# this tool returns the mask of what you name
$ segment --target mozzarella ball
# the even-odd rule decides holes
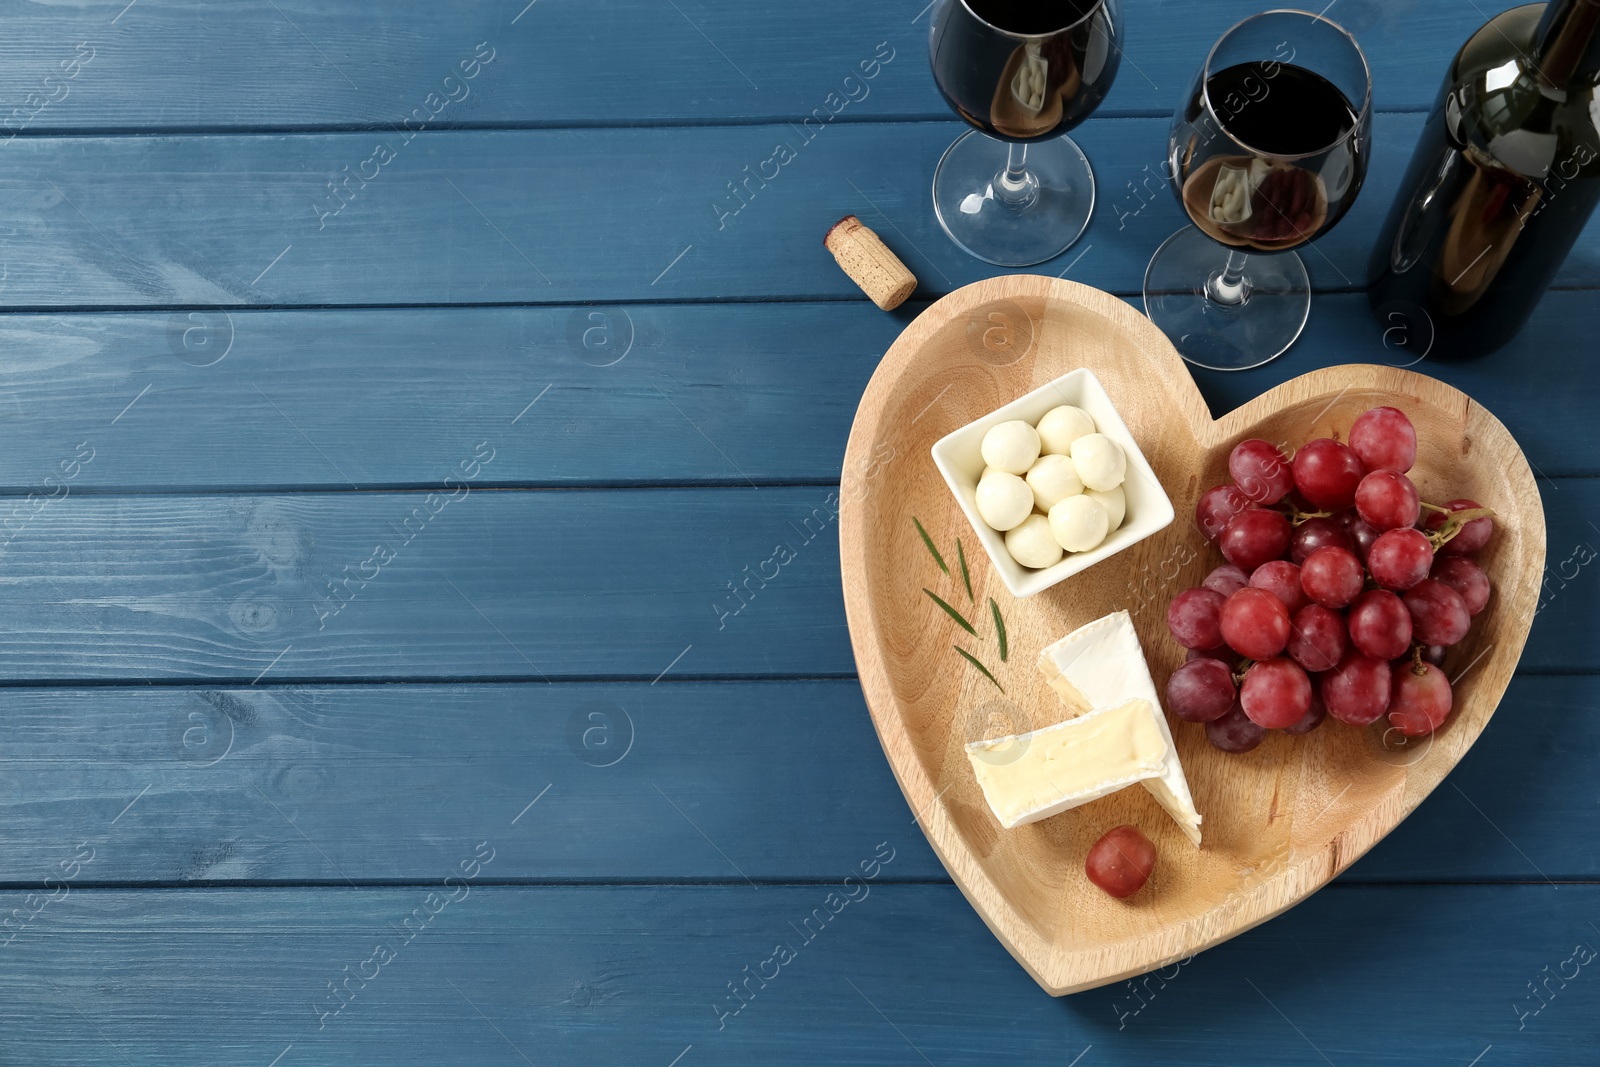
[[[1086,494],[1063,499],[1049,512],[1048,525],[1053,538],[1059,546],[1069,551],[1082,552],[1095,548],[1105,539],[1109,528],[1108,515],[1103,507]]]
[[[1034,494],[1023,479],[1013,474],[997,471],[984,475],[976,489],[976,504],[979,514],[987,524],[997,531],[1008,531],[1020,525],[1034,509]]]
[[[1014,420],[995,425],[985,434],[981,446],[982,457],[990,468],[1020,476],[1026,473],[1040,454],[1040,440],[1038,432],[1026,422]]]
[[[1108,532],[1113,532],[1120,528],[1125,518],[1126,509],[1125,490],[1120,486],[1108,491],[1090,490],[1084,494],[1097,502],[1106,510],[1109,525]]]
[[[1005,541],[1008,550],[1016,561],[1023,566],[1038,569],[1049,567],[1060,561],[1063,555],[1061,547],[1052,535],[1050,522],[1042,515],[1030,514],[1024,522],[1006,534]]]
[[[1106,491],[1120,486],[1124,479],[1126,470],[1126,459],[1122,451],[1113,441],[1101,434],[1095,433],[1078,438],[1071,446],[1071,455],[1078,474],[1087,489]]]
[[[1083,492],[1084,487],[1070,458],[1065,455],[1041,455],[1030,469],[1025,479],[1032,491],[1035,504],[1040,511],[1046,513],[1060,500]]]
[[[1079,407],[1064,405],[1052,409],[1043,416],[1037,426],[1044,452],[1050,454],[1068,455],[1074,441],[1082,437],[1096,432],[1096,427],[1091,417]]]

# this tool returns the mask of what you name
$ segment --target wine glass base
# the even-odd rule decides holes
[[[1309,278],[1302,261],[1294,252],[1248,255],[1244,274],[1248,281],[1245,299],[1235,304],[1218,303],[1208,295],[1209,282],[1223,270],[1229,258],[1228,250],[1191,225],[1169,237],[1158,249],[1147,268],[1144,285],[1145,314],[1161,329],[1188,363],[1208,369],[1232,371],[1258,367],[1278,357],[1298,339],[1309,316],[1311,298]]]
[[[1010,145],[973,130],[955,141],[940,159],[933,181],[934,208],[942,228],[959,247],[976,258],[995,265],[1017,267],[1037,264],[1058,256],[1076,242],[1087,226],[1095,204],[1095,181],[1088,160],[1076,143],[1066,136],[1027,144],[1025,167],[1032,181],[1037,183],[1029,202],[1017,205],[997,194],[998,177],[1006,170]]]

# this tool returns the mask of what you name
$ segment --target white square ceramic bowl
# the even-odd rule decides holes
[[[1030,597],[1164,529],[1175,517],[1173,506],[1100,382],[1090,370],[1080,369],[1063,376],[940,439],[932,448],[933,459],[1007,588],[1017,598]],[[1034,426],[1052,407],[1073,404],[1089,414],[1099,431],[1119,445],[1127,458],[1125,521],[1099,546],[1088,552],[1068,553],[1054,566],[1037,571],[1017,563],[1005,546],[1004,535],[988,526],[979,515],[975,500],[976,485],[985,466],[981,453],[981,442],[989,429],[1002,422],[1020,419]]]

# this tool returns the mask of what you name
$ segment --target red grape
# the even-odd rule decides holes
[[[1219,626],[1219,617],[1226,600],[1221,594],[1206,588],[1192,588],[1179,593],[1168,606],[1168,626],[1175,640],[1184,647],[1206,649],[1219,647],[1224,641]]]
[[[1349,640],[1344,621],[1338,613],[1318,604],[1308,604],[1295,613],[1291,621],[1291,633],[1286,646],[1287,654],[1304,669],[1311,672],[1325,671],[1337,665],[1347,651]]]
[[[1416,523],[1421,511],[1420,498],[1415,486],[1405,474],[1390,470],[1377,470],[1365,476],[1361,481],[1355,496],[1356,507],[1361,518],[1378,531],[1411,527]]]
[[[1268,729],[1281,729],[1296,724],[1309,710],[1311,698],[1311,684],[1305,671],[1290,659],[1278,657],[1253,664],[1247,671],[1239,691],[1241,706],[1252,721]]]
[[[1200,497],[1196,505],[1196,525],[1207,540],[1215,542],[1229,522],[1234,516],[1251,506],[1249,501],[1236,485],[1230,483],[1213,487]]]
[[[1226,663],[1210,658],[1199,658],[1187,662],[1174,671],[1167,684],[1166,693],[1168,707],[1178,718],[1192,722],[1207,722],[1223,716],[1231,707],[1237,695],[1230,668]]]
[[[1490,581],[1484,571],[1472,560],[1464,556],[1446,555],[1441,554],[1436,560],[1432,569],[1431,577],[1453,588],[1463,599],[1470,614],[1476,616],[1486,607],[1491,593]]]
[[[1484,547],[1493,533],[1493,517],[1485,516],[1467,522],[1456,535],[1439,550],[1441,555],[1474,555]],[[1424,525],[1427,530],[1436,530],[1443,526],[1450,516],[1431,510]],[[1475,509],[1482,506],[1469,499],[1455,499],[1444,505],[1452,512]]]
[[[1291,735],[1302,735],[1310,732],[1320,726],[1326,716],[1326,710],[1318,693],[1313,689],[1309,709],[1299,722],[1284,728],[1285,732]]]
[[[1412,618],[1414,640],[1426,645],[1453,645],[1465,637],[1470,627],[1471,617],[1464,599],[1452,588],[1441,581],[1429,579],[1423,581],[1404,594],[1404,603]]]
[[[1085,863],[1086,874],[1091,882],[1111,896],[1121,899],[1137,893],[1147,882],[1157,859],[1155,847],[1143,833],[1131,825],[1118,825],[1102,836],[1088,852]]]
[[[1265,440],[1251,439],[1242,442],[1233,449],[1228,464],[1230,476],[1246,498],[1256,504],[1269,505],[1282,500],[1294,486],[1292,469],[1289,461],[1278,448]]]
[[[1206,735],[1212,745],[1224,751],[1235,753],[1246,753],[1257,747],[1266,736],[1266,730],[1251,720],[1244,712],[1237,702],[1224,716],[1205,724]]]
[[[1286,556],[1291,536],[1291,527],[1287,517],[1275,511],[1256,508],[1239,513],[1228,523],[1219,540],[1219,546],[1227,561],[1251,573],[1263,563]]]
[[[1442,666],[1446,657],[1448,650],[1445,646],[1437,645],[1422,646],[1422,659],[1436,666]]]
[[[1364,564],[1368,561],[1370,551],[1380,534],[1377,530],[1360,518],[1358,513],[1351,510],[1345,528],[1354,545],[1353,551]]]
[[[1320,693],[1328,714],[1350,725],[1365,726],[1380,718],[1389,704],[1391,691],[1390,665],[1386,661],[1372,658],[1352,649],[1335,669],[1321,676]]]
[[[1403,591],[1411,588],[1426,578],[1433,564],[1434,556],[1431,545],[1421,531],[1407,528],[1388,531],[1380,536],[1373,544],[1366,563],[1372,578],[1379,585],[1390,590]]]
[[[1417,447],[1416,432],[1409,418],[1402,412],[1392,407],[1378,407],[1365,412],[1353,422],[1348,436],[1351,448],[1368,470],[1388,469],[1403,473],[1410,470],[1415,462]]]
[[[1271,659],[1284,649],[1290,632],[1290,616],[1282,601],[1267,591],[1252,587],[1248,587],[1233,594],[1222,607],[1220,628],[1222,637],[1233,650],[1252,660]]]
[[[1351,551],[1355,551],[1355,543],[1349,532],[1335,518],[1315,517],[1306,520],[1293,530],[1290,558],[1297,565],[1318,548],[1330,546],[1340,547]]]
[[[1249,584],[1249,575],[1242,569],[1232,564],[1223,564],[1214,569],[1202,582],[1202,587],[1214,590],[1226,597]]]
[[[1381,589],[1363,592],[1351,607],[1348,618],[1348,628],[1351,642],[1363,653],[1375,659],[1391,660],[1405,654],[1412,640],[1412,621],[1410,613],[1399,596],[1390,591]]]
[[[1451,687],[1442,670],[1433,664],[1423,663],[1419,669],[1408,662],[1393,667],[1393,694],[1389,707],[1389,722],[1405,736],[1421,736],[1432,732],[1442,726],[1451,711],[1453,700]]]
[[[1286,560],[1273,560],[1260,565],[1251,576],[1249,584],[1272,593],[1282,600],[1292,615],[1307,603],[1307,598],[1301,586],[1298,566]]]
[[[1356,454],[1345,445],[1327,437],[1313,440],[1302,446],[1293,459],[1292,470],[1295,486],[1310,505],[1320,510],[1344,508],[1353,504],[1357,487],[1366,472]]]
[[[1307,596],[1317,603],[1329,608],[1342,608],[1352,603],[1362,591],[1364,579],[1361,563],[1353,553],[1341,548],[1331,546],[1320,549],[1308,556],[1301,568],[1301,582]]]

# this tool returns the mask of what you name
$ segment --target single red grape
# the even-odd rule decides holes
[[[1331,546],[1355,551],[1355,543],[1347,529],[1335,518],[1315,517],[1306,520],[1293,530],[1290,555],[1291,561],[1298,565],[1312,552],[1319,548]]]
[[[1244,712],[1238,702],[1223,716],[1205,724],[1206,735],[1212,745],[1224,751],[1235,753],[1246,753],[1257,747],[1266,736],[1266,729],[1252,721]]]
[[[1300,581],[1300,568],[1287,560],[1272,560],[1260,565],[1251,576],[1249,584],[1272,593],[1282,600],[1292,615],[1308,602]]]
[[[1337,547],[1329,546],[1320,549],[1308,556],[1301,568],[1300,577],[1305,594],[1315,602],[1329,608],[1343,608],[1355,600],[1362,590],[1364,583],[1364,575],[1360,561],[1352,552]]]
[[[1338,509],[1350,506],[1354,502],[1356,489],[1366,472],[1355,452],[1345,445],[1329,438],[1318,438],[1307,443],[1298,450],[1291,464],[1295,486],[1308,503],[1318,510]]]
[[[1169,603],[1168,616],[1169,629],[1179,644],[1187,648],[1216,648],[1224,642],[1219,625],[1219,617],[1226,600],[1221,594],[1206,588],[1191,588],[1180,593]]]
[[[1393,407],[1378,407],[1365,412],[1354,421],[1348,435],[1351,448],[1368,470],[1388,469],[1403,473],[1410,470],[1415,462],[1417,447],[1417,435],[1411,421],[1404,413]]]
[[[1381,717],[1389,704],[1392,684],[1389,663],[1352,650],[1333,670],[1321,675],[1320,694],[1328,714],[1349,725],[1366,726]]]
[[[1228,483],[1213,487],[1201,496],[1196,504],[1195,519],[1198,530],[1210,541],[1215,542],[1233,517],[1252,505],[1235,484]]]
[[[1087,855],[1085,863],[1086,874],[1091,882],[1111,896],[1121,899],[1137,893],[1146,883],[1155,865],[1157,854],[1154,846],[1142,832],[1130,825],[1120,825],[1110,830],[1096,842]]]
[[[1251,439],[1242,442],[1233,449],[1228,464],[1230,476],[1247,499],[1256,504],[1267,505],[1277,503],[1295,487],[1290,462],[1277,447],[1264,440]]]
[[[1219,539],[1219,546],[1227,561],[1251,573],[1263,563],[1284,557],[1287,553],[1291,536],[1291,527],[1287,518],[1279,512],[1258,508],[1239,513],[1230,521]]]
[[[1494,522],[1493,517],[1485,516],[1467,522],[1456,535],[1443,545],[1439,551],[1441,555],[1454,555],[1465,556],[1474,555],[1483,548],[1493,534]],[[1469,499],[1451,500],[1443,506],[1454,512],[1480,508],[1479,504]],[[1436,530],[1443,526],[1450,516],[1430,511],[1424,524],[1427,530]]]
[[[1414,483],[1404,474],[1391,470],[1377,470],[1365,476],[1361,481],[1355,496],[1356,507],[1361,519],[1379,531],[1411,527],[1416,523],[1421,511],[1420,498]]]
[[[1421,582],[1403,595],[1404,603],[1412,618],[1414,640],[1426,645],[1454,645],[1465,637],[1470,627],[1471,617],[1467,606],[1461,595],[1442,581],[1429,579]]]
[[[1491,592],[1490,582],[1484,571],[1472,560],[1463,556],[1441,554],[1436,559],[1432,569],[1431,577],[1449,586],[1461,595],[1470,614],[1474,616],[1482,612],[1487,605]]]
[[[1223,564],[1214,569],[1202,582],[1202,587],[1214,590],[1226,597],[1249,584],[1249,575],[1241,568],[1232,564]]]
[[[1423,736],[1441,727],[1452,709],[1453,696],[1450,684],[1440,668],[1425,662],[1418,668],[1407,662],[1392,668],[1392,696],[1388,711],[1390,724],[1406,736]]]
[[[1345,524],[1345,529],[1354,544],[1353,551],[1364,564],[1368,561],[1369,554],[1380,533],[1369,524],[1362,520],[1357,512],[1353,510],[1348,513],[1349,517]]]
[[[1306,673],[1299,665],[1287,658],[1278,657],[1256,663],[1248,668],[1239,691],[1241,706],[1252,721],[1268,729],[1281,729],[1296,724],[1309,710],[1311,699],[1311,684]]]
[[[1422,659],[1436,666],[1442,667],[1448,651],[1447,646],[1437,645],[1422,646]]]
[[[1326,716],[1326,710],[1319,695],[1314,686],[1309,709],[1299,722],[1284,728],[1286,733],[1292,735],[1302,735],[1311,732],[1321,725]]]
[[[1398,594],[1380,589],[1363,592],[1349,609],[1348,628],[1351,642],[1363,653],[1375,659],[1391,660],[1404,654],[1409,649],[1412,638],[1412,617]]]
[[[1286,647],[1287,654],[1306,671],[1317,672],[1331,669],[1339,663],[1347,650],[1349,641],[1344,620],[1337,612],[1318,604],[1309,604],[1299,609],[1291,618],[1291,632]]]
[[[1166,690],[1167,706],[1178,718],[1192,722],[1207,722],[1223,716],[1232,706],[1237,694],[1230,667],[1217,659],[1199,658],[1187,662],[1174,671],[1169,679]]]
[[[1285,647],[1290,631],[1290,618],[1287,609],[1279,598],[1269,592],[1253,587],[1248,587],[1233,594],[1222,607],[1220,628],[1222,638],[1234,651],[1252,660],[1266,660],[1278,655]]]
[[[1367,567],[1374,581],[1384,588],[1397,591],[1408,590],[1426,578],[1434,561],[1433,549],[1422,531],[1408,528],[1386,531],[1374,542],[1366,560]]]

